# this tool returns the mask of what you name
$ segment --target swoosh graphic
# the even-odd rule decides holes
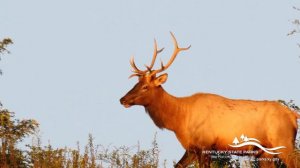
[[[278,146],[280,147],[269,148],[265,148],[266,150],[271,151],[280,149],[285,148],[287,147],[283,146]]]
[[[261,149],[267,153],[275,155],[275,154],[279,154],[283,152],[271,152],[272,150],[283,149],[281,148],[285,148],[287,147],[281,146],[273,148],[265,148],[259,144],[255,142],[245,142],[237,145],[230,145],[230,144],[228,145],[234,148],[243,147],[243,146],[252,145],[257,147]]]
[[[253,140],[254,141],[260,142],[260,141],[254,138],[248,138],[249,141]]]

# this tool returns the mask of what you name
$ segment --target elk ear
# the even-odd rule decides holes
[[[160,75],[159,77],[155,78],[154,83],[155,86],[158,86],[166,82],[168,76],[169,75],[165,73],[165,74]]]

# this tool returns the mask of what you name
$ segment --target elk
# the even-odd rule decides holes
[[[259,152],[253,155],[257,158],[278,158],[284,162],[287,166],[292,168],[296,167],[296,161],[292,157],[297,130],[297,118],[300,118],[296,112],[283,105],[277,101],[260,101],[236,99],[230,99],[219,95],[207,93],[197,93],[193,95],[185,97],[175,97],[164,90],[162,86],[167,80],[168,74],[165,73],[158,76],[158,74],[163,72],[169,68],[175,59],[179,52],[187,50],[192,46],[185,48],[180,48],[175,37],[171,31],[171,35],[175,48],[170,59],[165,66],[161,61],[160,69],[153,69],[158,54],[163,51],[163,48],[159,50],[155,39],[154,44],[154,51],[151,64],[146,66],[146,70],[140,70],[136,65],[132,56],[130,63],[133,69],[133,73],[129,78],[134,76],[138,77],[138,82],[125,96],[120,99],[120,103],[127,108],[134,105],[144,106],[145,110],[149,115],[157,127],[173,131],[186,152],[175,167],[187,167],[192,161],[199,160],[201,166],[210,167],[210,160],[209,156],[202,153],[206,150],[229,150],[233,151],[242,150],[256,150]],[[254,137],[259,140],[262,147],[271,148],[279,146],[285,146],[279,151],[282,153],[276,155],[270,154],[254,146],[249,145],[241,148],[234,148],[230,146],[234,137],[237,137],[244,134],[250,137]],[[273,162],[259,162],[261,167],[271,167],[275,166]]]

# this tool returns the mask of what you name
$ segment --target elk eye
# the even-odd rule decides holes
[[[148,90],[148,86],[146,85],[145,85],[141,88],[144,90]]]

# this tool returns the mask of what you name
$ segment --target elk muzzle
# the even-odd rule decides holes
[[[132,106],[132,102],[131,101],[126,99],[126,96],[125,96],[121,98],[120,101],[120,103],[126,108],[130,108],[128,107]]]

